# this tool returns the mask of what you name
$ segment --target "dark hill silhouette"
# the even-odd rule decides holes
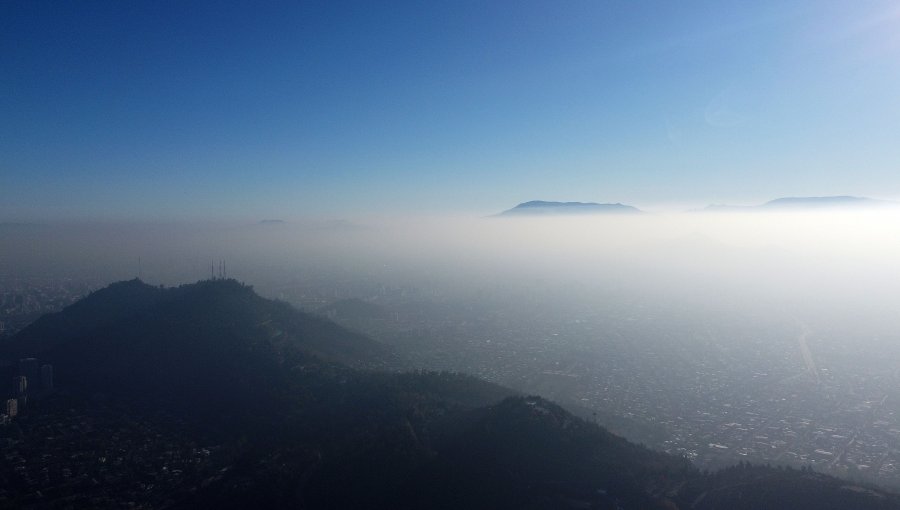
[[[74,359],[54,359],[58,350],[86,351],[86,347],[97,342],[107,343],[108,348],[120,343],[130,349],[144,344],[161,349],[176,341],[174,337],[192,336],[181,345],[188,348],[192,343],[210,341],[209,353],[241,334],[247,335],[247,343],[272,349],[283,359],[300,353],[351,366],[381,366],[394,362],[395,357],[388,348],[362,335],[348,331],[328,320],[298,311],[286,303],[263,298],[254,293],[252,288],[233,280],[212,280],[168,289],[150,286],[137,279],[116,283],[95,292],[58,313],[46,315],[0,346],[0,354],[36,355],[62,365],[74,364]],[[155,335],[153,339],[143,338]]]
[[[209,417],[227,415],[239,418],[288,408],[285,402],[293,399],[299,379],[292,374],[305,370],[336,370],[331,365],[361,368],[391,368],[399,362],[389,348],[317,316],[302,313],[284,303],[261,298],[252,289],[233,280],[203,281],[192,285],[163,289],[134,280],[115,284],[94,293],[58,313],[46,315],[0,346],[0,359],[34,356],[54,365],[55,379],[69,388],[76,388],[85,394],[103,394],[158,401]]]
[[[415,488],[429,497],[414,504],[436,508],[605,508],[618,504],[625,508],[665,508],[666,498],[658,496],[676,487],[678,481],[695,475],[696,471],[688,461],[652,451],[628,442],[596,425],[575,417],[551,401],[533,397],[511,397],[494,406],[470,412],[467,423],[442,446],[442,454],[424,469],[414,483]],[[492,480],[490,487],[485,487],[484,480]]]

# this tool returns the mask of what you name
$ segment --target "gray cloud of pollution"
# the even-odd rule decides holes
[[[756,301],[817,303],[863,307],[876,302],[881,306],[897,304],[900,281],[900,213],[892,209],[881,210],[766,213],[711,213],[543,218],[487,219],[456,217],[359,218],[342,221],[305,221],[241,225],[211,224],[115,224],[3,225],[0,234],[0,272],[68,276],[89,276],[105,282],[142,275],[150,283],[176,284],[209,277],[210,265],[224,260],[230,276],[259,283],[327,269],[362,278],[379,278],[411,285],[424,281],[460,291],[509,282],[541,280],[549,285],[612,288],[654,295],[716,300],[724,297]]]

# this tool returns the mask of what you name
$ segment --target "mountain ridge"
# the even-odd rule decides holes
[[[722,204],[712,204],[694,212],[742,212],[818,210],[831,208],[838,209],[858,209],[900,205],[894,202],[869,198],[844,195],[837,196],[789,197],[778,198],[756,205],[737,206]]]
[[[619,203],[573,202],[560,202],[536,200],[521,203],[510,209],[499,213],[494,217],[525,216],[579,215],[612,214],[639,214],[643,212],[635,207]]]

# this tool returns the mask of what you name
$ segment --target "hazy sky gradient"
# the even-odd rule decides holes
[[[0,221],[67,219],[263,218],[374,213],[493,213],[529,199],[625,202],[652,210],[716,203],[756,203],[780,196],[846,194],[898,199],[900,186],[900,6],[890,1],[622,2],[423,2],[417,3],[267,2],[2,2],[0,16]]]

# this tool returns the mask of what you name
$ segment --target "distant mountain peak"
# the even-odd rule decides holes
[[[635,207],[618,203],[572,202],[563,202],[535,200],[518,204],[513,208],[502,212],[497,216],[520,216],[543,215],[581,215],[604,214],[637,214],[643,212]]]
[[[865,197],[845,196],[825,196],[821,197],[785,197],[772,200],[762,205],[765,207],[796,207],[813,206],[818,207],[841,206],[872,205],[883,202],[881,201]]]
[[[771,200],[762,204],[739,206],[719,204],[710,205],[700,211],[710,212],[717,211],[745,211],[749,212],[779,210],[796,210],[838,208],[855,208],[872,207],[888,205],[899,205],[894,202],[863,197],[842,195],[837,196],[791,197],[784,197]]]

